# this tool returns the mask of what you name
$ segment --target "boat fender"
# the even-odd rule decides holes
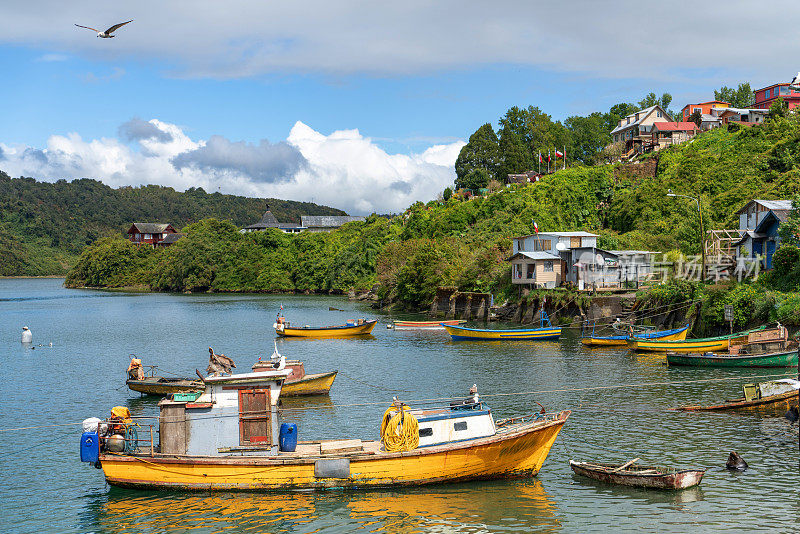
[[[732,451],[726,463],[726,467],[731,470],[735,470],[742,471],[748,468],[748,464],[736,451]]]
[[[314,467],[314,476],[317,478],[350,478],[350,460],[346,458],[339,458],[337,459],[325,459],[316,461]]]

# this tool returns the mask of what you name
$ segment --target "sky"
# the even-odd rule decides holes
[[[487,121],[495,124],[510,106],[537,106],[557,119],[604,110],[621,101],[635,102],[651,91],[672,93],[674,110],[688,103],[713,99],[713,89],[747,80],[755,88],[790,80],[800,68],[795,56],[800,44],[800,2],[777,0],[762,4],[738,0],[683,1],[497,0],[493,2],[437,0],[403,2],[203,0],[116,2],[101,1],[3,0],[0,13],[0,169],[12,176],[30,176],[43,180],[94,178],[113,186],[155,183],[182,190],[192,186],[225,193],[318,202],[356,214],[399,212],[416,200],[429,201],[454,181],[454,160],[472,132]],[[113,39],[102,39],[74,23],[102,29],[133,18]]]

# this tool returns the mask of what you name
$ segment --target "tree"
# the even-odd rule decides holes
[[[778,233],[782,245],[789,245],[800,246],[800,195],[795,195],[792,201],[792,207],[787,220],[782,222],[778,228]]]
[[[618,126],[620,120],[639,110],[639,109],[636,105],[628,103],[620,103],[611,107],[608,113],[604,114],[605,125],[605,129],[609,132]]]
[[[644,99],[639,102],[639,108],[644,109],[655,105],[659,105],[662,109],[667,110],[669,105],[672,101],[672,95],[669,93],[663,93],[659,99],[655,93],[651,92],[644,97]]]
[[[727,86],[723,86],[718,90],[714,90],[715,100],[723,101],[729,103],[732,107],[739,108],[750,108],[754,103],[754,94],[748,82],[743,82],[738,85],[737,90]]]
[[[446,187],[442,193],[442,197],[444,201],[448,201],[451,197],[453,192],[451,188],[450,187]]]
[[[497,175],[501,157],[498,139],[490,123],[486,123],[477,129],[470,137],[468,142],[461,150],[456,160],[455,167],[457,177],[455,184],[457,188],[470,187],[465,184],[469,176],[480,170],[487,176],[493,177]]]
[[[578,160],[587,165],[593,163],[597,154],[607,145],[611,142],[609,131],[606,127],[606,121],[604,115],[598,112],[595,112],[586,117],[575,116],[565,119],[565,126],[571,135],[571,156],[573,160]]]
[[[694,122],[699,128],[702,124],[702,114],[700,110],[695,110],[689,117],[689,122]]]
[[[768,116],[767,119],[785,118],[788,113],[788,108],[785,102],[782,98],[779,98],[770,105]]]

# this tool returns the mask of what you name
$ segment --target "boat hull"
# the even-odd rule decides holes
[[[290,382],[285,381],[280,393],[281,397],[288,396],[319,395],[323,395],[329,393],[338,372],[338,371],[327,373],[309,374],[298,380]]]
[[[330,327],[312,328],[303,328],[285,327],[281,329],[276,329],[277,335],[284,337],[301,337],[320,338],[341,337],[361,335],[366,335],[371,333],[377,323],[377,320],[370,320],[361,325],[346,325]]]
[[[704,476],[705,470],[683,470],[671,473],[659,473],[647,474],[624,470],[613,472],[613,466],[602,464],[598,465],[585,462],[575,462],[570,459],[570,466],[575,473],[605,483],[653,489],[672,490],[687,488],[698,485]]]
[[[161,396],[167,396],[176,393],[188,393],[201,391],[205,388],[200,382],[188,380],[189,379],[161,382],[146,378],[143,380],[134,380],[130,379],[125,382],[131,390],[148,395]]]
[[[409,486],[488,479],[530,477],[538,473],[570,412],[564,411],[554,420],[521,424],[506,432],[485,438],[394,453],[358,453],[305,457],[284,453],[276,457],[241,456],[215,457],[124,455],[101,454],[100,460],[107,481],[110,485],[138,488],[209,490],[321,490],[325,489]],[[348,476],[340,474],[343,478],[329,478],[314,476],[320,462],[349,459]]]
[[[667,363],[671,366],[725,367],[789,367],[798,365],[798,351],[794,349],[790,351],[764,354],[747,355],[707,354],[667,353]]]
[[[676,340],[680,341],[685,340],[688,330],[688,325],[682,328],[658,332],[652,332],[640,337],[633,338],[637,340],[648,340],[671,341]],[[627,345],[630,338],[628,335],[620,335],[616,336],[608,336],[584,337],[581,340],[584,345],[599,346],[623,346]]]
[[[667,352],[673,351],[703,353],[703,352],[728,350],[730,340],[726,339],[712,340],[705,341],[701,340],[678,341],[656,340],[646,340],[634,339],[627,342],[629,348],[639,351]]]
[[[789,391],[791,392],[782,393],[748,401],[744,399],[733,401],[718,405],[706,406],[685,406],[676,408],[681,411],[777,411],[784,412],[794,407],[798,407],[799,402],[798,391]]]
[[[445,330],[451,335],[453,341],[478,340],[534,340],[559,339],[561,332],[561,328],[555,328],[549,327],[536,329],[502,330],[472,329],[463,327],[444,325]]]
[[[450,321],[393,321],[393,328],[397,330],[444,330],[444,325],[455,326],[466,323],[466,320],[454,320]]]

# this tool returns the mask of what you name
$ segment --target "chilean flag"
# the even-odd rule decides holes
[[[563,152],[556,150],[555,153],[555,157],[558,158],[563,158],[564,156]]]
[[[538,225],[534,220],[533,225],[533,229],[536,234],[540,233],[539,232],[539,228]]]
[[[539,163],[542,163],[543,162],[543,158],[541,154],[538,155]]]

